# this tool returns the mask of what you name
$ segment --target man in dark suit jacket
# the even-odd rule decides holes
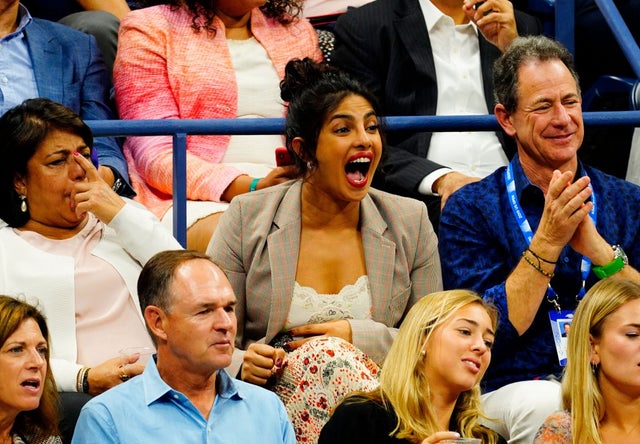
[[[91,36],[59,24],[39,19],[31,18],[26,8],[20,4],[18,0],[0,0],[0,23],[12,23],[11,28],[0,29],[0,40],[11,47],[8,57],[26,53],[25,57],[15,61],[14,75],[19,78],[12,79],[1,86],[0,109],[6,110],[33,96],[27,92],[31,90],[27,79],[32,76],[35,83],[35,96],[48,98],[66,105],[80,115],[83,120],[108,120],[114,118],[109,103],[110,83],[95,39]],[[115,138],[96,138],[94,148],[96,149],[100,166],[99,173],[121,195],[130,196],[134,194],[128,183],[127,166],[120,146]]]
[[[436,64],[423,10],[418,0],[378,0],[349,11],[338,19],[334,30],[336,39],[332,62],[360,78],[380,98],[385,116],[436,115],[439,81],[436,77]],[[478,48],[482,81],[481,85],[488,112],[493,111],[492,65],[510,41],[519,34],[540,34],[543,28],[537,19],[514,9],[509,0],[488,0],[483,3],[472,0],[452,6],[451,1],[431,0],[433,5],[459,25],[473,22],[477,27]],[[428,196],[419,188],[426,176],[446,166],[427,159],[433,132],[391,132],[387,136],[386,158],[382,163],[374,185],[387,191],[423,200],[428,204],[430,216],[436,228],[441,202],[437,196]],[[480,179],[450,170],[433,183],[430,191],[442,197],[442,205],[450,194],[465,184]],[[515,154],[515,147],[500,131],[497,135],[505,155],[503,164]]]

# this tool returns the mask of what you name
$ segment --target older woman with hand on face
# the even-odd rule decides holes
[[[144,9],[131,12],[122,20],[114,72],[115,98],[122,119],[189,119],[283,117],[285,108],[279,97],[279,83],[283,76],[285,64],[292,58],[312,57],[319,61],[322,57],[316,32],[306,20],[299,17],[302,0],[140,0]],[[283,182],[290,178],[291,168],[276,167],[274,150],[284,144],[281,135],[194,135],[187,138],[187,244],[189,248],[204,251],[223,211],[235,196]],[[123,145],[132,184],[137,193],[137,198],[168,226],[172,225],[172,141],[170,136],[129,137]]]
[[[339,405],[322,431],[319,444],[431,444],[449,442],[461,436],[478,439],[484,444],[505,443],[504,439],[478,422],[484,417],[480,411],[480,382],[490,362],[491,350],[498,319],[497,310],[484,302],[480,296],[468,290],[452,290],[428,294],[414,305],[401,325],[398,335],[385,360],[380,379],[380,387],[372,392],[351,394]]]
[[[441,289],[441,272],[436,237],[422,202],[381,192],[369,187],[382,153],[382,144],[376,100],[361,84],[334,68],[305,59],[289,61],[281,88],[282,99],[289,102],[286,123],[286,145],[299,179],[235,198],[222,218],[207,252],[228,276],[237,297],[238,332],[232,374],[242,365],[241,379],[261,385],[276,381],[276,388],[292,376],[285,367],[288,359],[290,371],[300,362],[313,373],[319,355],[314,350],[330,347],[333,355],[345,347],[326,341],[326,337],[341,338],[341,343],[368,356],[360,361],[374,374],[385,356],[407,311],[425,294]],[[318,401],[321,406],[296,415],[296,407],[288,410],[297,433],[315,421],[321,428],[331,407],[322,394]],[[350,386],[343,376],[342,385],[325,380],[321,383],[336,390],[328,399],[338,399]],[[306,391],[321,389],[319,384],[308,383]],[[345,366],[357,361],[344,359]],[[358,376],[354,386],[363,383]],[[366,364],[368,357],[376,363]]]
[[[49,317],[52,343],[52,367],[59,389],[64,392],[84,392],[95,395],[143,371],[143,365],[133,363],[139,358],[133,354],[124,361],[117,351],[128,346],[153,346],[139,309],[136,287],[139,272],[148,259],[159,251],[181,248],[179,244],[151,213],[135,204],[118,196],[100,177],[90,160],[93,140],[89,127],[71,110],[60,104],[41,98],[28,100],[4,114],[0,119],[0,150],[3,160],[0,164],[0,216],[4,222],[0,229],[0,291],[10,295],[22,295],[37,297]],[[66,399],[74,398],[62,396],[64,408]]]
[[[586,294],[576,310],[568,335],[567,362],[562,381],[562,398],[564,411],[553,414],[545,422],[537,433],[534,444],[611,444],[640,442],[640,285],[629,280],[608,278],[594,285]]]
[[[7,296],[0,296],[0,444],[59,444],[57,408],[57,392],[49,361],[50,354],[48,329],[44,317],[34,306]]]

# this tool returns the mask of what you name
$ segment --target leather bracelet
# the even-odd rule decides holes
[[[528,247],[526,251],[530,252],[534,257],[540,261],[553,265],[557,265],[557,261],[551,261],[544,258],[540,256],[532,250],[529,248]]]
[[[522,258],[541,274],[551,279],[555,276],[553,272],[548,272],[542,268],[539,264],[534,263],[530,258],[526,256],[526,252],[530,250],[525,250],[522,254]]]

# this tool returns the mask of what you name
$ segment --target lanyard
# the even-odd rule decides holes
[[[530,245],[533,235],[530,225],[519,203],[516,192],[512,165],[510,162],[504,173],[504,176],[509,202],[521,231],[528,245]],[[581,260],[581,269],[582,285],[576,297],[576,301],[580,301],[586,292],[585,287],[586,283],[591,267],[591,262],[589,258],[583,256]],[[547,293],[547,299],[553,306],[558,312],[561,308],[558,302],[558,296],[549,283]],[[596,223],[596,194],[592,192],[592,196],[593,207],[589,214],[595,225]]]

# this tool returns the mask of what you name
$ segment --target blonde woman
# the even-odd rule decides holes
[[[480,392],[479,383],[490,362],[492,345],[497,324],[497,312],[475,293],[467,290],[451,290],[431,294],[421,299],[412,307],[403,323],[382,367],[379,388],[369,393],[358,393],[350,396],[336,408],[331,418],[321,432],[319,444],[398,443],[432,444],[461,436],[480,438],[483,443],[505,443],[504,439],[479,423],[484,416],[480,410]]]
[[[538,431],[534,443],[539,444],[604,444],[640,442],[640,366],[640,285],[627,280],[606,279],[593,286],[578,307],[568,335],[568,361],[562,382],[563,411],[550,416]]]

